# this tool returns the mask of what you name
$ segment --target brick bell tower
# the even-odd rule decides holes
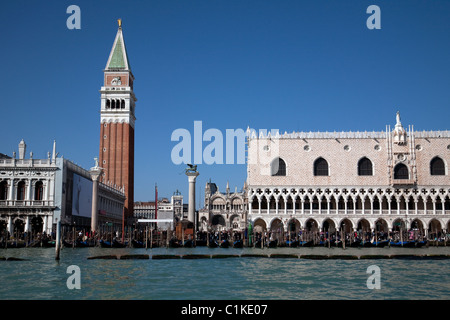
[[[100,180],[101,182],[124,189],[126,197],[125,203],[124,214],[125,220],[133,215],[134,187],[134,143],[135,107],[136,98],[133,91],[133,87],[134,77],[131,71],[128,58],[122,31],[121,20],[118,20],[119,27],[104,72],[104,83],[100,90],[101,96],[101,113],[100,144],[99,157],[100,161],[99,165],[103,168],[103,174]]]

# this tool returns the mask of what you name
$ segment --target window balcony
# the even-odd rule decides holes
[[[54,201],[52,200],[0,200],[0,207],[5,208],[31,208],[29,207],[37,208],[50,207],[54,207]]]

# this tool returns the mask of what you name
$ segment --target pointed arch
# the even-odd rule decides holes
[[[358,176],[372,176],[373,174],[373,165],[371,160],[366,157],[362,157],[358,162],[357,171],[358,169]]]
[[[445,164],[443,159],[437,156],[430,161],[430,174],[433,175],[446,175]]]
[[[406,165],[402,163],[398,163],[394,168],[394,179],[409,179],[409,171]]]
[[[314,161],[314,176],[328,176],[329,174],[329,167],[328,163],[324,158],[320,157]]]
[[[284,160],[282,158],[278,157],[273,160],[271,164],[271,175],[274,176],[286,176],[286,164]]]

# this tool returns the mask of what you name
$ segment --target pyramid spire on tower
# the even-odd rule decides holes
[[[118,18],[118,23],[119,27],[114,41],[113,46],[108,59],[105,70],[122,70],[131,71],[125,44],[123,37],[122,28],[122,20]]]

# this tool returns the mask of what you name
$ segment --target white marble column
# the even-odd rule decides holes
[[[11,236],[13,232],[13,230],[12,217],[10,216],[8,216],[7,228],[7,232],[8,231]]]
[[[93,182],[92,197],[91,223],[91,231],[96,232],[98,227],[98,221],[97,223],[98,213],[98,183],[99,185],[98,179],[101,175],[103,171],[102,168],[98,167],[97,163],[97,159],[96,161],[96,166],[91,168],[90,173]]]
[[[196,179],[199,174],[198,172],[185,172],[188,177],[189,184],[188,213],[188,220],[194,223],[195,223],[195,185]]]
[[[24,232],[29,232],[30,228],[30,217],[28,216],[26,216],[26,220],[24,230]]]

